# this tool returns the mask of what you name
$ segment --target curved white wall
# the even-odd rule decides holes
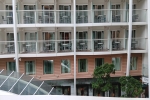
[[[6,91],[4,91],[0,90],[0,95],[17,95]]]

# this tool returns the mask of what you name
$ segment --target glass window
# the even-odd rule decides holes
[[[96,58],[95,61],[95,67],[99,67],[104,64],[104,58]]]
[[[115,68],[116,71],[120,71],[121,70],[121,66],[120,68],[121,62],[120,64],[121,60],[118,56],[117,58],[112,58],[112,63],[114,64]]]
[[[62,60],[61,63],[61,73],[70,73],[70,60]]]
[[[78,70],[80,72],[87,72],[87,59],[79,59],[78,62],[78,67],[79,65]]]
[[[44,74],[53,74],[53,60],[44,60],[43,62],[44,66],[43,64],[44,68]]]
[[[26,61],[25,63],[25,67],[26,75],[34,75],[35,73],[35,62],[33,61]]]
[[[15,62],[7,62],[7,68],[5,68],[9,71],[16,71],[16,66]]]
[[[137,70],[137,57],[131,57],[130,62],[130,70]]]

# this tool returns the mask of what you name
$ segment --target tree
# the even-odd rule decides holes
[[[119,83],[120,81],[122,91],[126,93],[125,94],[121,96],[124,97],[137,97],[143,92],[142,87],[142,83],[138,80],[134,78],[131,76],[122,76],[121,78],[120,76]]]
[[[94,80],[92,84],[92,88],[93,88],[99,91],[100,90],[104,92],[106,92],[112,89],[111,78],[110,74],[113,74],[111,73],[115,74],[114,65],[115,64],[110,64],[106,63],[106,64],[101,65],[103,66],[97,67],[96,67],[93,74],[93,78]]]

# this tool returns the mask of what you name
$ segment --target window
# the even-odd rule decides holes
[[[61,73],[70,73],[70,60],[62,60],[61,63]]]
[[[35,62],[33,61],[26,61],[25,64],[26,75],[34,75],[35,73]]]
[[[116,58],[112,58],[112,63],[114,64],[115,68],[116,71],[120,71],[121,70],[120,66],[121,64],[120,63],[121,59],[118,57]]]
[[[130,70],[137,70],[137,57],[131,57],[130,62]]]
[[[16,66],[15,62],[7,62],[7,70],[10,71],[16,71]]]
[[[44,60],[43,62],[44,66],[43,64],[44,68],[44,74],[53,74],[53,60]]]
[[[78,70],[80,72],[87,72],[87,59],[79,59],[78,62],[78,67],[79,65]]]
[[[96,58],[95,61],[95,67],[99,67],[104,64],[104,58]]]

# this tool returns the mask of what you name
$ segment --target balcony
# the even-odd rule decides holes
[[[0,24],[13,24],[13,14],[12,10],[4,10],[2,11],[1,9],[0,14]]]
[[[147,39],[145,38],[133,38],[131,41],[131,50],[145,50],[147,46]]]
[[[132,14],[133,12],[132,17],[132,21],[135,22],[147,22],[147,9],[137,9],[133,10]]]
[[[63,24],[70,24],[74,22],[72,22],[72,18],[73,18],[71,13],[73,12],[71,11],[67,11],[61,10],[57,11],[51,10],[18,10],[18,23],[21,24],[36,24],[34,23],[39,24],[58,24],[56,23]]]
[[[106,39],[94,39],[93,41],[94,51],[96,52],[109,51],[110,50],[109,41]]]
[[[114,38],[116,39],[111,39],[111,44],[110,44],[112,52],[113,51],[120,51],[127,50],[127,46],[126,48],[127,44],[127,39],[125,38]]]
[[[37,52],[37,42],[33,41],[19,41],[18,44],[19,49],[19,53],[22,54],[27,53],[25,54],[29,53],[33,53],[33,54]]]
[[[35,41],[18,41],[19,54],[43,54],[52,53],[50,54],[59,53],[66,53],[73,52],[74,50],[73,45],[74,47],[74,43],[73,40],[39,40]],[[96,53],[105,53],[103,52],[110,54],[112,53],[115,54],[122,52],[123,53],[127,53],[128,39],[126,38],[116,38],[114,39],[77,39],[76,42],[76,52],[91,52],[91,54]],[[145,38],[135,38],[133,39],[132,40],[131,47],[132,53],[140,53],[147,52],[146,43],[147,39]],[[12,42],[0,42],[0,49],[1,55],[4,54],[14,54],[15,52],[14,47],[14,43]],[[82,56],[82,53],[81,54]]]
[[[56,42],[58,43],[57,44],[58,52],[73,52],[73,48],[72,50],[73,46],[72,48],[73,44],[72,46],[73,43],[73,40],[60,40]]]
[[[18,24],[73,24],[73,11],[69,10],[17,10],[17,18]],[[96,23],[94,24],[101,23],[124,23],[128,22],[129,11],[125,9],[109,9],[111,10],[106,9],[102,9],[100,10],[76,10],[76,22],[77,24],[90,23]],[[147,9],[135,9],[134,11],[133,9],[132,21],[135,22],[142,22],[146,23],[147,21]],[[0,13],[0,23],[3,24],[13,24],[13,15],[12,11],[8,10],[1,10]]]
[[[38,46],[38,52],[41,53],[54,53],[55,51],[55,46],[56,42],[54,41],[39,41],[37,42]]]
[[[91,52],[92,50],[91,40],[85,39],[77,39],[76,42],[77,40],[76,44],[76,48],[77,52]]]
[[[15,54],[15,49],[14,42],[10,41],[0,41],[0,55],[13,54]]]

